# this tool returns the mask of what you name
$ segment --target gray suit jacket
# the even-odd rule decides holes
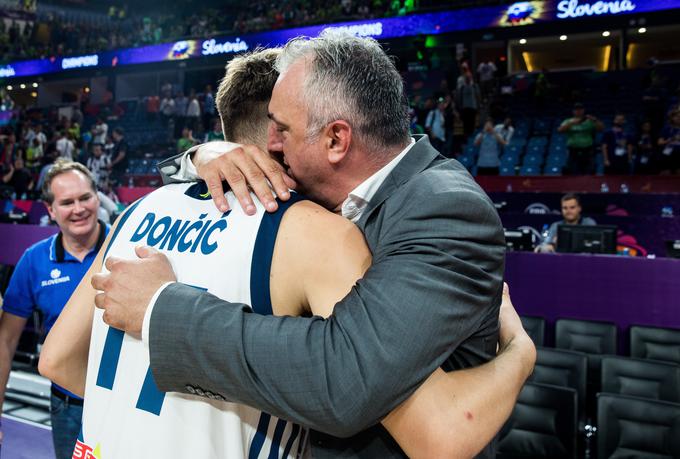
[[[443,159],[423,136],[394,169],[369,204],[357,225],[364,233],[373,257],[373,265],[345,298],[337,305],[330,319],[263,316],[252,313],[244,305],[227,303],[209,294],[181,284],[172,284],[159,296],[150,320],[150,361],[155,380],[162,391],[192,392],[199,388],[315,429],[310,435],[313,457],[404,457],[400,448],[377,422],[404,400],[439,366],[449,370],[479,365],[495,355],[504,266],[504,238],[500,220],[490,200],[458,161]],[[493,457],[493,448],[489,445],[482,456]]]

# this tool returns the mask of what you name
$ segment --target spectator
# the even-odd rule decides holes
[[[656,168],[655,163],[656,159],[655,148],[657,144],[652,132],[652,123],[649,121],[644,121],[641,125],[637,143],[635,166],[635,174],[647,175],[656,173]]]
[[[75,144],[68,138],[65,131],[61,131],[59,134],[59,137],[56,143],[56,148],[59,154],[59,156],[69,160],[74,160]]]
[[[482,95],[486,98],[492,93],[495,85],[495,73],[498,71],[493,61],[489,60],[489,61],[480,63],[477,69],[478,74],[482,93]]]
[[[471,73],[467,72],[463,77],[463,81],[458,90],[459,105],[461,108],[461,112],[463,123],[464,134],[466,138],[469,138],[473,133],[475,129],[477,113],[481,105],[481,98],[479,86],[474,82]]]
[[[175,112],[175,101],[169,96],[164,96],[161,102],[160,107],[161,121],[164,127],[168,127],[171,121],[174,120]]]
[[[125,140],[123,128],[117,127],[113,131],[112,137],[114,146],[111,151],[111,161],[109,167],[111,171],[111,178],[115,184],[120,184],[120,181],[127,170],[129,160],[128,155],[128,145]]]
[[[572,193],[568,193],[561,198],[561,212],[564,220],[555,222],[549,227],[547,235],[540,245],[536,247],[535,252],[548,253],[555,252],[557,245],[558,226],[563,224],[568,225],[577,225],[592,226],[597,224],[592,218],[581,216],[582,210],[579,196]]]
[[[88,159],[86,165],[92,174],[98,189],[103,181],[108,179],[109,171],[111,167],[111,160],[109,156],[104,154],[103,147],[101,144],[96,143],[92,145],[92,153]]]
[[[5,139],[2,146],[2,150],[0,156],[0,163],[10,165],[14,159],[19,146],[16,141],[16,135],[12,132],[10,132]]]
[[[177,142],[177,152],[183,152],[192,147],[198,144],[198,141],[193,137],[192,132],[188,127],[184,127],[182,131],[182,136]]]
[[[186,124],[186,119],[188,104],[188,99],[181,90],[175,99],[174,103],[175,107],[175,137],[179,137],[179,135],[183,130]]]
[[[203,128],[206,133],[210,128],[210,124],[216,116],[216,110],[214,94],[211,85],[207,85],[205,89],[204,97],[203,112]]]
[[[59,227],[59,233],[33,245],[23,254],[13,273],[6,291],[0,326],[0,402],[4,398],[6,382],[8,378],[12,359],[28,318],[36,311],[42,312],[46,332],[52,327],[64,306],[95,258],[108,232],[108,227],[97,222],[97,211],[99,204],[94,183],[88,170],[80,164],[62,160],[53,167],[47,175],[43,191],[49,214]],[[57,459],[70,458],[80,430],[80,420],[82,416],[82,399],[53,384],[51,390],[51,415],[52,435]]]
[[[450,138],[450,142],[449,149],[453,156],[458,156],[462,151],[465,138],[462,117],[453,99],[452,98],[447,114],[449,120],[448,124],[450,125],[450,132],[447,132],[447,138]]]
[[[41,151],[45,151],[47,143],[47,137],[43,131],[43,127],[42,124],[37,124],[35,127],[35,138],[40,147]]]
[[[482,132],[479,133],[475,139],[474,144],[479,147],[479,155],[477,165],[477,175],[498,175],[500,167],[500,158],[501,148],[507,144],[506,140],[502,136],[499,129],[495,128],[491,119],[487,119]]]
[[[26,151],[26,166],[31,170],[36,170],[40,166],[43,155],[43,147],[36,134],[31,140]]]
[[[634,141],[632,135],[626,132],[625,127],[626,120],[625,115],[621,113],[617,113],[614,118],[612,128],[604,133],[602,140],[602,152],[605,169],[606,174],[625,175],[630,173],[633,160],[633,155]]]
[[[675,108],[669,115],[669,123],[664,127],[658,140],[658,144],[661,149],[661,153],[659,157],[659,169],[662,174],[669,174],[680,173],[680,108]]]
[[[2,178],[2,182],[12,187],[13,188],[17,199],[26,199],[26,194],[33,189],[34,184],[32,175],[29,170],[24,167],[24,160],[21,154],[18,153],[12,165],[11,163],[7,173]]]
[[[201,125],[200,123],[201,117],[200,105],[198,101],[196,96],[195,91],[191,90],[190,94],[186,112],[186,125],[193,131],[198,131]]]
[[[204,142],[216,141],[220,141],[224,140],[222,129],[222,125],[220,120],[221,119],[217,118],[213,120],[213,129],[206,134]]]
[[[569,159],[568,166],[570,173],[574,175],[581,174],[594,174],[594,139],[597,132],[602,130],[605,126],[598,119],[591,115],[586,115],[584,106],[580,103],[575,103],[573,109],[573,117],[567,119],[558,127],[558,132],[566,134],[567,138],[567,147],[569,151]]]
[[[443,154],[445,153],[446,136],[445,133],[445,112],[448,104],[444,98],[439,98],[437,101],[437,106],[428,113],[425,124],[425,130],[429,137],[430,141],[433,147]]]
[[[109,128],[107,123],[100,117],[98,117],[95,125],[93,130],[93,134],[92,143],[104,145],[107,137]]]
[[[509,144],[514,134],[515,130],[513,126],[512,119],[506,116],[503,123],[495,126],[495,129],[505,142],[504,146],[505,145]]]

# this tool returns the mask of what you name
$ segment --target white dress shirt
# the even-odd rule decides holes
[[[392,160],[350,192],[341,207],[341,212],[342,216],[355,223],[358,221],[371,200],[387,177],[405,156],[415,143],[415,139],[411,138],[409,145]],[[181,180],[195,180],[197,177],[195,168],[189,157],[191,152],[195,151],[198,147],[193,147],[182,156],[181,161],[182,168],[172,177]],[[167,282],[160,287],[153,296],[145,313],[142,326],[142,339],[144,343],[149,344],[149,336],[150,318],[157,299],[162,292],[171,282]]]

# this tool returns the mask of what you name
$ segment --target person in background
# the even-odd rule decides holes
[[[192,130],[185,126],[182,130],[182,134],[181,138],[177,142],[177,152],[183,152],[194,146],[198,144],[198,141],[193,137]]]
[[[13,164],[10,163],[9,170],[2,177],[2,182],[12,187],[13,188],[17,199],[25,199],[26,194],[33,189],[34,184],[32,175],[29,170],[25,168],[23,156],[23,150],[19,149]]]
[[[159,108],[161,117],[161,122],[164,127],[168,127],[175,114],[175,101],[168,95],[164,95]]]
[[[60,131],[58,139],[56,143],[56,149],[61,157],[65,158],[69,160],[73,160],[75,151],[75,145],[71,139],[68,136],[66,131]]]
[[[174,102],[175,110],[175,138],[179,137],[179,135],[182,131],[186,124],[186,118],[188,103],[188,99],[181,90],[175,98]]]
[[[26,166],[31,170],[36,170],[40,166],[43,155],[43,147],[39,140],[36,134],[31,140],[26,151]]]
[[[614,118],[612,128],[605,132],[602,139],[602,151],[605,169],[606,174],[623,175],[631,174],[630,173],[633,162],[633,157],[634,141],[633,136],[626,132],[625,126],[626,122],[624,113],[617,113]]]
[[[447,113],[451,120],[450,151],[454,157],[459,156],[462,152],[465,141],[464,129],[462,116],[455,102],[455,99],[452,99],[449,109]]]
[[[680,173],[680,108],[677,108],[669,113],[669,123],[664,127],[658,140],[658,144],[661,149],[661,153],[659,156],[659,169],[662,174],[675,174]]]
[[[95,125],[93,129],[93,140],[92,138],[93,143],[98,143],[103,145],[105,143],[109,128],[107,123],[100,117],[98,117]]]
[[[477,114],[481,104],[481,96],[479,86],[475,82],[471,73],[468,70],[463,76],[463,82],[458,88],[458,104],[461,108],[465,137],[468,138],[472,135],[475,129]]]
[[[123,176],[127,171],[128,164],[129,160],[127,155],[128,151],[128,146],[124,136],[124,130],[120,127],[116,127],[112,132],[113,147],[111,150],[111,160],[109,168],[111,172],[110,176],[114,182],[119,183]]]
[[[635,158],[635,165],[634,170],[635,174],[646,175],[656,174],[656,168],[655,161],[656,159],[655,150],[657,143],[652,132],[652,125],[650,121],[646,120],[640,125],[640,133],[637,140],[637,146]]]
[[[444,98],[439,98],[437,101],[437,106],[428,113],[425,123],[425,130],[429,137],[431,145],[442,154],[444,153],[446,143],[445,122],[447,103]]]
[[[110,157],[104,153],[103,149],[101,144],[95,143],[92,147],[92,154],[88,157],[86,165],[92,174],[98,189],[103,181],[107,180],[109,173],[111,161]]]
[[[186,116],[186,122],[188,127],[193,131],[199,131],[200,126],[201,114],[200,105],[194,90],[191,90],[187,107]]]
[[[502,134],[500,129],[495,128],[491,119],[487,119],[482,132],[477,135],[475,139],[474,144],[479,147],[479,155],[477,165],[477,175],[498,175],[500,170],[500,158],[501,150],[507,143]],[[498,125],[502,128],[503,125]]]
[[[567,137],[567,147],[569,151],[569,156],[568,169],[572,175],[594,174],[594,142],[596,133],[604,129],[603,123],[594,116],[585,114],[585,106],[579,102],[573,105],[573,116],[565,120],[558,129],[558,132],[565,134]]]
[[[0,406],[3,400],[13,357],[27,320],[36,309],[43,313],[45,330],[49,331],[66,303],[93,261],[108,232],[108,226],[97,221],[99,202],[94,181],[90,172],[81,164],[61,159],[47,173],[42,191],[44,200],[50,216],[59,226],[60,232],[31,246],[21,257],[9,282],[0,319]],[[71,459],[76,440],[79,433],[82,414],[82,399],[53,384],[51,391],[51,420],[53,441],[57,459]]]
[[[570,225],[580,225],[591,226],[597,224],[592,218],[586,217],[582,217],[582,210],[579,196],[572,193],[567,193],[561,199],[561,212],[564,219],[553,223],[549,228],[547,235],[541,243],[535,248],[535,252],[540,253],[551,253],[555,252],[557,245],[557,240],[558,226],[563,224]]]
[[[509,144],[514,134],[515,130],[511,117],[506,117],[502,123],[497,124],[494,128],[497,133],[502,137],[505,142],[505,145]]]
[[[216,112],[215,99],[213,91],[211,85],[207,85],[205,89],[204,95],[203,108],[203,128],[205,132],[208,132],[210,128],[210,124],[216,117]],[[223,140],[221,137],[219,140]],[[221,133],[221,127],[220,130]]]
[[[213,121],[213,129],[207,132],[205,136],[204,142],[217,141],[223,141],[224,139],[222,128],[222,124],[219,118],[215,118]]]
[[[478,67],[477,71],[479,78],[482,94],[486,98],[493,92],[495,84],[495,75],[497,71],[497,68],[492,60],[488,60],[487,62],[481,62]]]

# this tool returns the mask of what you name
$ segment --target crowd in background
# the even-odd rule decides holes
[[[680,86],[672,88],[673,79],[665,79],[656,75],[656,68],[640,83],[645,87],[640,103],[641,111],[633,113],[614,111],[605,115],[611,122],[605,123],[589,112],[589,108],[578,100],[579,94],[559,99],[563,112],[555,136],[562,136],[568,153],[568,159],[562,173],[574,175],[596,174],[596,157],[601,153],[605,173],[614,175],[641,174],[680,174]],[[460,157],[467,145],[475,145],[477,154],[476,175],[498,175],[504,148],[510,144],[515,131],[510,105],[513,99],[506,95],[513,89],[503,90],[511,78],[498,78],[496,65],[492,62],[482,62],[474,70],[464,59],[460,64],[459,75],[452,86],[449,79],[444,79],[430,97],[415,96],[411,98],[410,116],[413,133],[427,133],[431,142],[446,157]],[[547,72],[541,72],[533,77],[533,84],[524,89],[532,93],[532,104],[544,109],[548,83]]]
[[[91,105],[86,97],[65,116],[55,107],[50,110],[25,108],[17,111],[9,124],[0,128],[0,194],[5,197],[39,198],[42,174],[57,157],[79,160],[93,171],[101,190],[113,197],[116,186],[126,185],[129,160],[155,149],[160,156],[183,151],[201,142],[222,139],[221,124],[216,112],[214,89],[210,86],[188,90],[166,83],[160,87],[159,93],[139,100],[131,114],[126,104],[114,102],[114,97],[101,106]],[[642,106],[646,108],[639,113],[611,113],[607,124],[591,114],[588,107],[579,102],[560,102],[564,120],[558,120],[552,137],[560,137],[568,151],[568,160],[562,172],[569,174],[594,174],[595,156],[601,155],[606,174],[665,174],[680,173],[680,97],[654,79],[643,93]],[[410,111],[412,133],[427,133],[432,144],[445,156],[459,158],[466,149],[474,148],[476,153],[473,171],[478,175],[498,175],[501,155],[516,136],[515,121],[509,107],[513,99],[502,93],[508,78],[498,78],[495,63],[483,62],[473,67],[464,59],[457,76],[442,80],[440,86],[426,94],[411,94]],[[120,122],[135,115],[133,125],[141,120],[161,133],[161,141],[146,146],[146,150],[137,147],[146,142],[147,132],[143,130],[134,149],[129,147],[126,133]],[[529,87],[535,103],[542,104],[538,95],[548,77],[542,73],[534,77],[535,83]],[[1,91],[3,108],[12,109],[13,102],[8,93]]]
[[[365,19],[410,13],[416,10],[414,0],[346,0],[330,3],[319,0],[290,0],[279,2],[268,0],[257,0],[246,5],[204,6],[197,10],[193,2],[179,2],[171,12],[161,10],[132,15],[124,8],[111,6],[106,13],[93,13],[92,17],[72,17],[58,10],[40,14],[31,19],[4,18],[0,12],[0,63],[19,60],[86,54],[119,48],[133,47],[174,41],[184,38],[214,36],[219,34],[244,33],[293,27],[313,24]]]

